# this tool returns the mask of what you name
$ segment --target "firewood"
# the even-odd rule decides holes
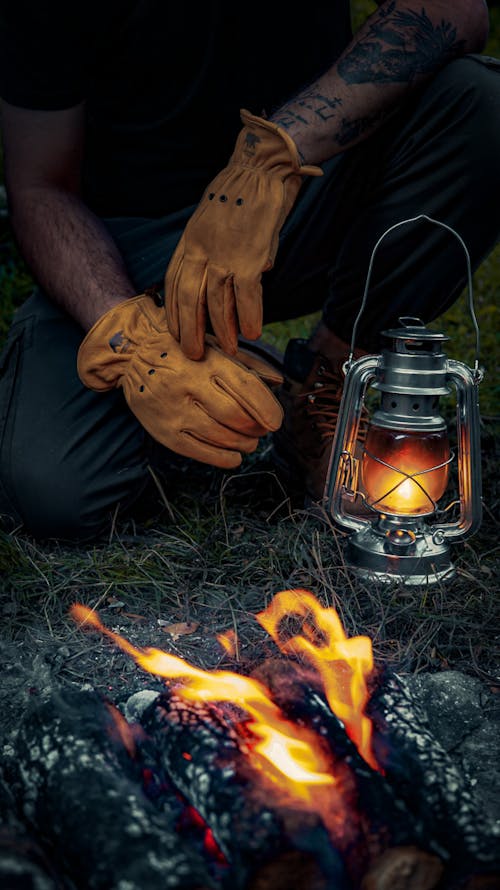
[[[483,880],[489,872],[497,876],[499,869],[498,830],[488,826],[474,799],[466,780],[433,735],[425,714],[402,679],[385,669],[372,678],[370,699],[367,712],[372,717],[374,729],[373,745],[376,758],[384,774],[375,773],[366,766],[337,718],[332,714],[315,671],[289,659],[274,659],[265,663],[254,673],[272,690],[273,698],[290,718],[310,726],[323,735],[339,758],[335,768],[342,768],[342,762],[348,762],[356,789],[352,810],[359,809],[366,832],[366,845],[369,855],[364,861],[365,869],[374,864],[386,848],[415,846],[424,853],[438,856],[445,868],[447,888],[461,890],[460,880],[465,875],[480,872]],[[359,863],[351,859],[348,863],[348,871],[355,881],[360,879]]]
[[[329,745],[332,753],[334,774],[346,800],[345,807],[350,819],[357,824],[358,844],[346,844],[341,825],[334,820],[329,827],[334,846],[341,851],[351,880],[357,886],[371,865],[389,848],[415,845],[438,855],[444,855],[445,851],[433,844],[432,837],[427,837],[424,822],[411,811],[382,774],[370,767],[363,759],[347,734],[342,723],[331,710],[315,671],[289,659],[269,659],[253,672],[271,690],[273,698],[290,719],[314,729]]]
[[[63,886],[41,850],[34,839],[28,837],[24,830],[15,831],[11,827],[3,826],[0,829],[0,887],[6,888],[33,888],[33,890],[63,890]]]
[[[398,789],[414,813],[426,823],[428,833],[444,846],[450,856],[450,867],[458,874],[500,870],[499,834],[497,827],[490,825],[477,803],[466,777],[435,737],[424,709],[411,693],[408,685],[403,678],[386,669],[382,673],[372,692],[367,711],[374,725],[374,746],[375,752],[389,782]]]
[[[362,880],[360,890],[432,890],[438,885],[444,870],[442,862],[435,856],[427,853],[415,847],[400,847],[386,850],[381,856],[370,868]]]
[[[279,787],[269,788],[257,770],[251,766],[245,750],[244,738],[233,727],[242,720],[242,712],[231,712],[231,707],[188,701],[168,689],[142,714],[141,723],[159,757],[159,765],[173,780],[185,798],[189,800],[210,827],[218,844],[230,864],[234,890],[257,890],[272,885],[273,890],[302,890],[306,886],[319,890],[343,890],[349,886],[339,854],[331,844],[328,833],[319,815],[302,809]]]
[[[257,874],[252,877],[248,886],[248,890],[285,890],[326,890],[331,890],[332,884],[326,883],[324,877],[319,873],[315,863],[311,860],[305,858],[301,851],[290,851],[260,867]]]
[[[123,886],[130,890],[207,890],[220,886],[212,878],[207,863],[195,848],[185,843],[176,828],[183,804],[178,800],[164,801],[161,813],[157,812],[144,793],[136,774],[136,765],[126,749],[134,740],[119,739],[122,729],[113,718],[109,707],[96,693],[66,689],[57,694],[48,694],[42,702],[34,704],[3,751],[2,778],[11,791],[21,817],[40,843],[51,855],[51,860],[70,885],[89,890],[107,890],[111,887]]]

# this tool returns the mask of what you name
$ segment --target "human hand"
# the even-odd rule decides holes
[[[204,353],[207,315],[210,319],[215,337],[225,353],[236,355],[238,331],[247,339],[258,339],[262,328],[262,273],[272,268],[278,247],[279,233],[293,205],[305,175],[322,175],[321,168],[301,165],[295,144],[285,130],[242,109],[241,116],[243,126],[228,164],[209,185],[198,207],[188,222],[167,269],[165,279],[165,294],[168,328],[190,359],[201,359]]]
[[[143,294],[116,305],[100,318],[84,339],[79,349],[77,366],[80,379],[90,389],[101,391],[122,387],[128,405],[147,432],[156,440],[176,453],[223,468],[232,468],[241,464],[242,454],[255,451],[259,437],[279,428],[283,416],[281,407],[268,385],[280,383],[280,376],[263,362],[253,359],[253,370],[247,369],[243,353],[233,359],[226,355],[212,342],[207,341],[202,360],[194,362],[186,357],[178,343],[168,330],[164,309],[156,306],[150,295]]]

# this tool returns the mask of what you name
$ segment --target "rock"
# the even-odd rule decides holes
[[[139,722],[144,712],[159,695],[158,691],[146,689],[135,693],[128,698],[123,707],[123,713],[127,721],[131,723]]]
[[[426,710],[433,733],[442,746],[461,766],[468,777],[475,796],[485,809],[489,818],[494,822],[500,820],[500,697],[490,692],[487,686],[478,679],[456,671],[446,671],[432,674],[421,674],[407,678],[408,684]]]

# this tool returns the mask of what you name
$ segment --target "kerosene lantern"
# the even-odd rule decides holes
[[[469,307],[476,331],[476,359],[474,369],[447,357],[442,347],[448,339],[444,333],[428,329],[419,318],[401,318],[399,327],[381,332],[386,344],[379,355],[367,355],[353,362],[355,331],[365,304],[375,252],[383,237],[398,226],[415,220],[406,220],[388,229],[373,251],[362,305],[354,326],[350,357],[345,368],[346,376],[325,491],[326,507],[338,527],[350,533],[345,550],[346,563],[357,575],[382,581],[398,581],[407,584],[433,583],[454,576],[454,567],[450,557],[450,544],[461,541],[475,533],[480,525],[482,512],[478,388],[482,375],[478,366],[479,336],[472,300],[472,278],[469,255],[465,247],[469,277]],[[440,398],[454,392],[456,400],[457,454],[451,452],[446,421],[440,414]],[[459,495],[450,505],[442,506],[449,485],[450,466],[456,459]],[[362,438],[358,435],[374,396],[379,400]],[[452,522],[442,521],[454,503],[459,507],[459,516]],[[458,234],[444,224],[424,215],[414,219],[426,219]]]

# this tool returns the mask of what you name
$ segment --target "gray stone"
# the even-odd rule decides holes
[[[158,698],[159,692],[157,691],[145,689],[135,693],[127,699],[123,708],[123,712],[126,720],[132,723],[138,722],[144,712],[155,699]]]
[[[500,697],[492,692],[481,680],[455,671],[448,671],[432,674],[420,674],[406,679],[412,692],[424,707],[427,713],[431,729],[436,738],[468,777],[474,795],[492,821],[500,823]]]

